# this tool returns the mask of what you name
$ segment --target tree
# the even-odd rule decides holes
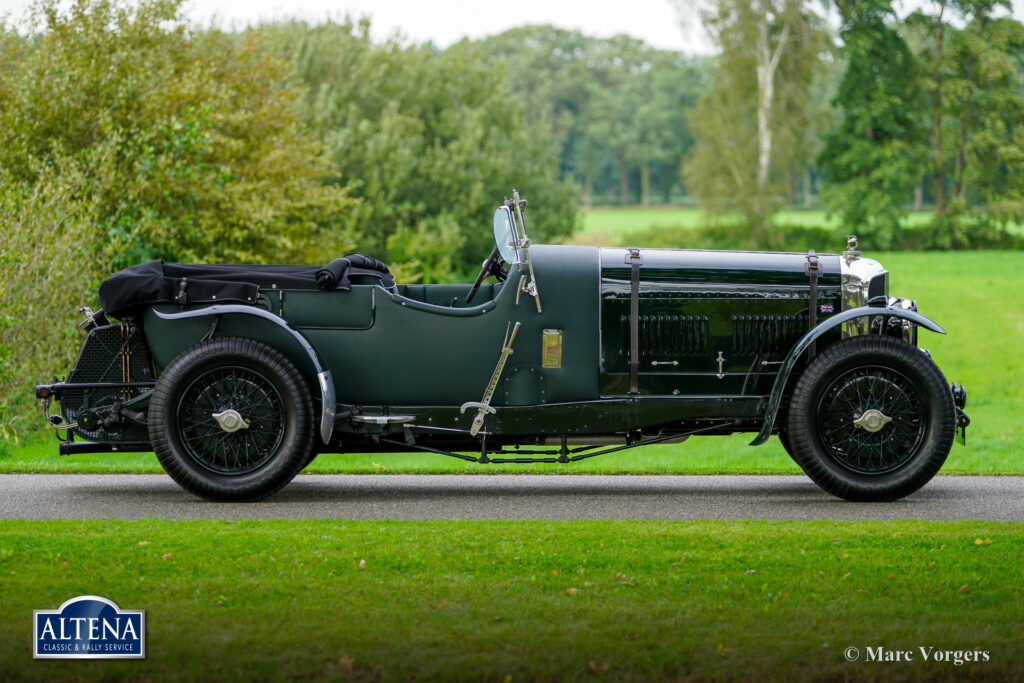
[[[594,41],[588,54],[590,62],[600,76],[589,81],[589,100],[584,116],[585,135],[592,148],[605,147],[613,154],[618,172],[620,204],[625,205],[631,204],[630,170],[636,163],[649,164],[652,154],[650,140],[664,135],[655,128],[662,123],[654,120],[657,115],[648,103],[636,98],[645,96],[650,99],[650,87],[648,73],[656,53],[641,41],[624,35],[618,35],[606,40]],[[645,109],[641,119],[637,117]]]
[[[955,117],[951,209],[961,214],[973,213],[965,222],[969,225],[957,226],[953,221],[935,236],[940,246],[967,246],[971,238],[966,230],[971,223],[977,228],[987,225],[1003,231],[1010,223],[1024,221],[1024,80],[1021,75],[1024,58],[1024,24],[1010,17],[992,18],[978,12],[958,34],[953,49],[955,88],[949,100],[949,112]]]
[[[686,66],[674,53],[658,51],[652,54],[649,64],[644,69],[628,78],[621,94],[623,100],[632,108],[625,155],[632,166],[640,169],[641,205],[650,205],[652,166],[658,164],[669,165],[674,169],[678,168],[682,155],[692,142],[685,116],[686,109],[696,103],[696,94],[686,87],[693,82],[684,77]]]
[[[605,67],[594,64],[590,58],[598,41],[579,32],[550,25],[524,25],[476,41],[475,46],[491,60],[502,65],[512,92],[528,104],[525,114],[531,123],[546,125],[551,130],[553,141],[558,147],[561,172],[583,180],[575,152],[581,146],[584,125],[581,118],[587,107],[594,83],[606,80]]]
[[[995,17],[994,12],[1011,8],[1005,0],[936,0],[931,15],[919,9],[907,18],[908,33],[925,71],[921,84],[928,96],[929,130],[928,166],[936,215],[931,236],[935,247],[966,246],[970,240],[969,231],[988,224],[997,228],[1021,216],[1020,192],[1016,180],[1023,150],[1020,145],[1021,110],[1024,105],[1021,74],[1022,24],[1009,17]],[[951,23],[951,18],[963,23],[962,28]]]
[[[351,214],[351,226],[358,237],[358,248],[393,263],[402,279],[432,281],[450,278],[454,272],[467,277],[492,246],[491,215],[496,204],[515,187],[530,201],[530,233],[536,241],[568,235],[575,226],[574,187],[562,181],[549,129],[527,120],[523,98],[510,89],[504,68],[496,68],[475,44],[465,40],[441,52],[430,45],[408,45],[396,38],[377,45],[369,37],[369,23],[348,21],[311,26],[297,22],[266,25],[252,31],[276,53],[292,61],[294,75],[307,89],[302,105],[306,121],[322,141],[337,170],[326,180],[347,189],[359,202]]]
[[[681,180],[679,170],[683,161],[694,143],[694,137],[689,118],[689,112],[693,109],[706,85],[707,60],[687,56],[680,53],[660,51],[653,64],[650,76],[654,103],[658,108],[666,135],[658,161],[653,167],[660,180],[660,191],[664,202],[668,204],[673,187]]]
[[[704,60],[686,57],[678,52],[655,50],[635,39],[624,36],[597,38],[547,25],[528,25],[481,39],[476,45],[503,64],[513,91],[527,103],[527,119],[549,127],[559,148],[561,172],[583,185],[583,199],[588,205],[595,193],[618,194],[621,203],[632,202],[631,177],[639,170],[641,202],[649,201],[657,180],[666,199],[678,181],[678,164],[693,140],[684,111],[695,103],[703,84]]]
[[[780,206],[786,193],[786,181],[803,155],[798,143],[807,120],[808,88],[822,64],[822,56],[830,44],[820,19],[797,0],[717,0],[704,13],[704,23],[720,51],[713,62],[711,84],[699,100],[692,121],[698,143],[684,169],[687,181],[708,208],[716,211],[735,206],[740,209],[756,238],[766,234],[771,214]]]
[[[819,161],[828,184],[826,199],[831,209],[840,215],[843,224],[850,230],[856,230],[876,248],[889,247],[901,234],[900,219],[905,214],[904,205],[920,176],[920,168],[923,161],[921,118],[922,97],[918,64],[894,23],[895,17],[890,0],[844,0],[837,3],[841,17],[840,35],[847,67],[840,83],[835,103],[842,108],[842,119],[836,131],[827,136]]]
[[[820,170],[817,166],[817,161],[824,147],[826,135],[835,130],[840,122],[841,110],[836,104],[836,96],[845,65],[841,59],[836,59],[836,53],[832,52],[831,59],[826,59],[822,69],[816,73],[808,88],[807,106],[799,112],[806,116],[805,124],[802,128],[796,148],[800,151],[800,192],[803,208],[808,209],[812,208],[814,192],[814,175],[820,176]]]
[[[99,223],[97,198],[81,191],[89,183],[92,171],[91,163],[68,158],[50,158],[46,164],[39,164],[35,182],[29,186],[15,178],[8,169],[0,167],[0,213],[2,217],[5,254],[0,260],[0,294],[3,304],[0,322],[3,338],[0,348],[0,433],[7,428],[14,434],[22,424],[38,425],[38,410],[32,385],[52,377],[53,371],[68,367],[81,344],[81,336],[74,322],[77,308],[93,299],[97,276],[96,255],[102,253],[102,235],[96,228]]]
[[[44,27],[31,42],[10,34],[5,41],[8,65],[0,74],[0,165],[9,170],[13,179],[31,186],[54,158],[75,157],[87,182],[82,191],[96,198],[103,252],[95,266],[103,270],[147,259],[247,261],[324,259],[319,247],[341,248],[345,241],[337,227],[347,203],[343,192],[318,182],[330,169],[315,140],[303,130],[285,64],[215,31],[196,32],[184,21],[180,0],[77,0],[65,11],[57,0],[44,0],[33,6],[34,23]]]

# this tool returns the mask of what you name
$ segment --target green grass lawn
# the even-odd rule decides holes
[[[972,418],[967,447],[955,446],[943,472],[1024,473],[1024,380],[1024,354],[1020,353],[1024,329],[1024,252],[903,252],[871,254],[891,270],[891,292],[918,300],[921,313],[940,323],[950,334],[943,336],[921,331],[920,346],[929,349],[950,380],[966,384],[969,394],[967,411]],[[571,465],[477,465],[430,454],[330,455],[318,457],[309,470],[317,472],[490,472],[715,473],[799,473],[775,438],[763,447],[747,448],[752,434],[729,437],[695,437],[682,444],[649,447],[587,460]],[[59,457],[55,440],[34,438],[23,448],[11,448],[0,457],[0,472],[160,472],[159,465],[152,454],[112,454]]]
[[[766,679],[782,680],[1018,679],[1024,672],[1020,561],[1024,553],[1024,526],[1015,523],[831,522],[531,522],[177,521],[102,521],[0,522],[0,676],[5,680],[265,680],[356,678],[363,680],[563,680]],[[32,661],[30,653],[32,609],[55,608],[80,593],[103,595],[125,608],[146,608],[148,658],[144,661]],[[845,661],[846,647],[914,649],[918,662],[900,665]],[[919,661],[918,646],[953,651],[989,651],[989,661],[963,664]]]
[[[705,223],[705,214],[698,207],[620,207],[598,208],[583,212],[581,236],[584,243],[589,238],[602,236],[607,239],[652,228],[665,228],[678,227],[688,229],[699,227]],[[822,209],[785,209],[775,214],[773,221],[778,225],[835,228],[841,226],[837,216],[828,217]],[[909,212],[903,223],[909,228],[924,226],[932,217],[932,212]]]

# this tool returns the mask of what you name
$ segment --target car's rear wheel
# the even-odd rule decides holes
[[[219,501],[249,501],[267,497],[285,485],[314,457],[313,408],[307,385],[298,369],[282,354],[261,342],[240,338],[224,338],[201,343],[178,355],[161,374],[149,405],[149,432],[154,451],[165,470],[181,487],[205,499]]]
[[[790,400],[786,428],[788,452],[808,476],[828,492],[848,500],[863,501],[895,500],[918,490],[938,472],[948,456],[954,438],[955,410],[950,391],[939,368],[914,346],[895,338],[879,336],[858,336],[830,346],[810,364],[797,383]]]

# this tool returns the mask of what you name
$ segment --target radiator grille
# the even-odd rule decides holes
[[[122,382],[126,379],[131,382],[152,381],[151,360],[141,329],[131,326],[110,325],[93,329],[87,337],[75,366],[68,374],[66,382]],[[106,415],[121,403],[142,393],[145,389],[134,387],[130,388],[66,388],[62,391],[60,405],[62,415],[67,423],[76,423],[79,412],[88,409]],[[75,433],[89,440],[111,442],[148,442],[148,429],[144,426],[125,421],[115,433],[99,427],[91,431],[76,427]]]
[[[122,330],[120,325],[115,324],[96,328],[90,332],[84,344],[75,367],[70,371],[67,378],[67,382],[123,382],[126,368],[122,361],[126,353],[135,361],[129,365],[131,375],[128,379],[132,381],[149,381],[149,354],[141,331],[136,328],[129,328]]]
[[[640,315],[639,320],[639,348],[641,356],[665,356],[694,355],[706,352],[708,344],[708,316],[682,315]],[[630,317],[625,315],[620,317],[620,327],[622,334],[620,345],[620,354],[628,359],[630,352]]]
[[[805,316],[799,314],[788,316],[732,316],[732,338],[734,352],[748,354],[771,353],[786,353],[806,331],[807,321]]]

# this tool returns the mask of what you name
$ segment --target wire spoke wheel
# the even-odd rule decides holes
[[[186,452],[201,466],[215,473],[234,475],[244,474],[259,468],[272,458],[279,448],[285,433],[285,408],[283,399],[269,379],[252,369],[240,367],[222,367],[209,370],[196,377],[181,395],[177,410],[177,425],[180,438]],[[232,431],[223,428],[214,416],[234,410],[241,416],[244,426]]]
[[[926,354],[901,339],[877,335],[860,335],[832,343],[807,365],[790,394],[785,424],[778,428],[790,455],[805,473],[825,490],[844,499],[856,501],[885,501],[898,499],[920,489],[941,469],[953,443],[955,412],[952,394],[941,372]]]
[[[897,469],[913,458],[924,438],[927,422],[920,392],[907,377],[893,369],[877,365],[857,368],[841,374],[830,383],[822,394],[816,413],[819,435],[829,455],[838,463],[851,471],[863,474],[882,474]],[[865,424],[865,419],[879,414],[875,421],[882,424]]]
[[[148,427],[155,454],[169,476],[187,490],[210,501],[249,501],[264,498],[286,485],[315,454],[313,405],[307,381],[287,356],[261,342],[236,336],[203,341],[181,353],[161,373],[150,402]]]

